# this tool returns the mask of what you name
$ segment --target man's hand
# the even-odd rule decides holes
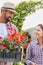
[[[30,62],[30,65],[38,65],[36,63],[32,62]]]

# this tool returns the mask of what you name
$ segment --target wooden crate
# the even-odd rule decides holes
[[[10,62],[17,62],[21,61],[21,55],[22,49],[20,48],[19,50],[14,50],[16,51],[7,53],[5,52],[0,52],[0,61],[4,61],[3,62],[5,61]]]

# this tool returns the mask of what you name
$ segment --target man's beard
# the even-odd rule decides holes
[[[5,23],[10,22],[10,21],[7,17]]]
[[[10,22],[10,19],[6,18],[4,19],[6,20],[5,23]]]

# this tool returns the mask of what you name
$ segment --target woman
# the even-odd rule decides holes
[[[28,49],[27,47],[26,60],[26,64],[29,65],[43,65],[43,24],[38,24],[40,25],[37,25],[34,32],[36,40],[35,40],[29,44]]]

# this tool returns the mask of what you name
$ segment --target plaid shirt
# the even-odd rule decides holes
[[[8,34],[17,33],[18,33],[18,31],[17,27],[10,22],[9,22],[5,25],[7,25],[7,28]]]
[[[43,47],[42,49],[37,41],[35,41],[31,43],[30,44],[27,49],[26,58],[26,64],[29,65],[31,65],[28,63],[32,62],[36,63],[38,65],[43,65]]]

